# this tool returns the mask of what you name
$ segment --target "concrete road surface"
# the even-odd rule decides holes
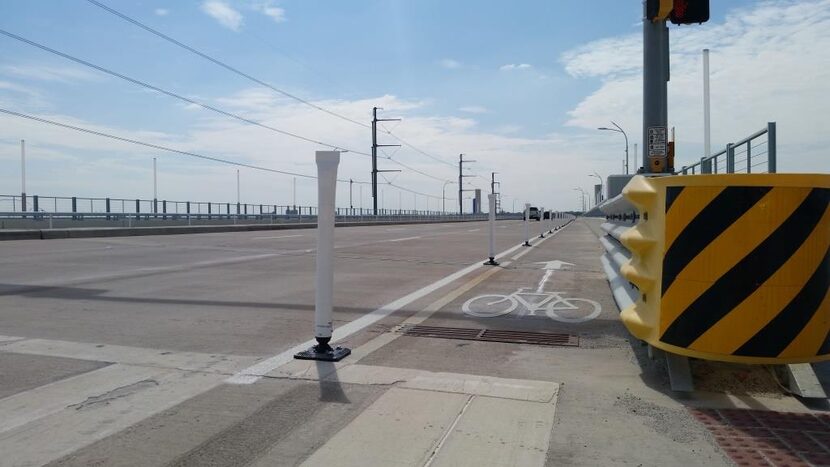
[[[487,256],[487,223],[359,227],[336,230],[335,338],[354,353],[338,364],[292,360],[292,354],[309,343],[313,327],[314,231],[301,230],[146,237],[2,242],[0,255],[0,465],[132,466],[193,465],[481,466],[486,465],[730,465],[707,431],[690,416],[685,406],[754,407],[807,411],[795,398],[698,394],[682,401],[669,391],[661,362],[647,359],[644,348],[631,340],[621,323],[600,267],[597,222],[579,220],[541,240],[538,222],[532,222],[533,247],[523,247],[521,221],[498,221],[496,232],[500,267],[482,266]],[[562,333],[574,344],[568,347],[410,336],[403,331],[417,325],[474,330]]]

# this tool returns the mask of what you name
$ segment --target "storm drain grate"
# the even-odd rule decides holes
[[[410,325],[401,327],[399,331],[407,336],[467,340],[493,342],[526,344],[550,346],[579,346],[579,336],[568,334],[497,330],[483,329]]]

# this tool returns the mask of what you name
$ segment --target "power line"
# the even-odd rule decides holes
[[[370,157],[370,154],[327,143],[290,132],[244,117],[192,99],[111,70],[41,44],[2,29],[0,29],[0,34],[19,41],[74,62],[94,69],[109,75],[180,100],[246,123],[254,125],[291,137],[322,146],[337,150],[342,150]]]
[[[163,33],[150,27],[143,23],[95,0],[86,0],[90,3],[163,39],[249,80],[320,111],[365,128],[371,128],[366,124],[329,110],[276,87],[264,81],[254,77],[220,60],[206,54]],[[440,162],[454,167],[454,165],[447,162],[420,149],[402,139],[388,130],[384,130],[391,136],[399,140],[403,144],[421,154]],[[423,172],[409,168],[420,174],[436,179],[443,180]],[[370,155],[359,151],[349,150],[362,155]],[[312,141],[329,147],[334,146]],[[194,101],[196,105],[203,105]]]
[[[0,112],[10,115],[72,130],[120,141],[160,150],[198,158],[226,164],[288,175],[314,179],[316,176],[305,174],[279,170],[238,162],[212,156],[208,156],[193,152],[180,150],[142,141],[110,134],[72,125],[17,112],[2,108],[0,108]]]
[[[455,169],[455,164],[446,161],[438,157],[428,153],[418,148],[396,135],[386,128],[384,126],[384,132],[411,149],[440,163],[445,164]]]
[[[230,160],[177,149],[102,132],[64,123],[6,109],[0,107],[0,112],[9,115],[59,127],[110,139],[183,155],[221,163],[251,169],[311,179],[317,179],[317,176],[312,175],[287,171],[249,164]],[[349,179],[338,179],[337,182],[349,182]],[[368,182],[360,181],[354,181],[354,183],[363,184],[369,184]]]
[[[274,86],[264,81],[254,77],[218,59],[212,57],[165,34],[146,25],[141,22],[107,6],[95,0],[86,0],[90,3],[143,29],[167,41],[203,58],[225,69],[289,98],[309,106],[315,109],[335,117],[369,129],[369,125],[329,110]]]

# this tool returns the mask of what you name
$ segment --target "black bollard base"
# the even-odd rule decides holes
[[[488,261],[483,263],[485,265],[497,266],[501,263],[499,263],[496,261],[495,261],[494,257],[490,257]]]
[[[524,246],[529,247],[532,245],[528,242],[530,241],[526,241],[523,245]]]
[[[350,349],[338,346],[333,348],[328,343],[331,338],[317,338],[318,344],[313,346],[305,351],[299,352],[293,356],[295,359],[306,360],[313,360],[333,362],[340,361],[351,353]]]

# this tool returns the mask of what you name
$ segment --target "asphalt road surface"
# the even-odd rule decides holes
[[[335,339],[354,353],[338,364],[292,360],[292,355],[312,338],[315,246],[314,230],[6,242],[0,246],[0,466],[45,465],[355,465],[730,465],[705,429],[687,413],[686,404],[668,391],[665,373],[625,331],[599,265],[598,222],[579,220],[541,239],[539,222],[530,223],[534,246],[524,248],[521,221],[498,221],[496,231],[500,267],[481,265],[487,256],[487,223],[473,223],[337,228],[335,236]],[[560,347],[404,335],[401,325],[565,334],[577,345]],[[740,407],[758,403],[783,410],[804,410],[790,398],[745,399],[702,395],[709,406]]]

